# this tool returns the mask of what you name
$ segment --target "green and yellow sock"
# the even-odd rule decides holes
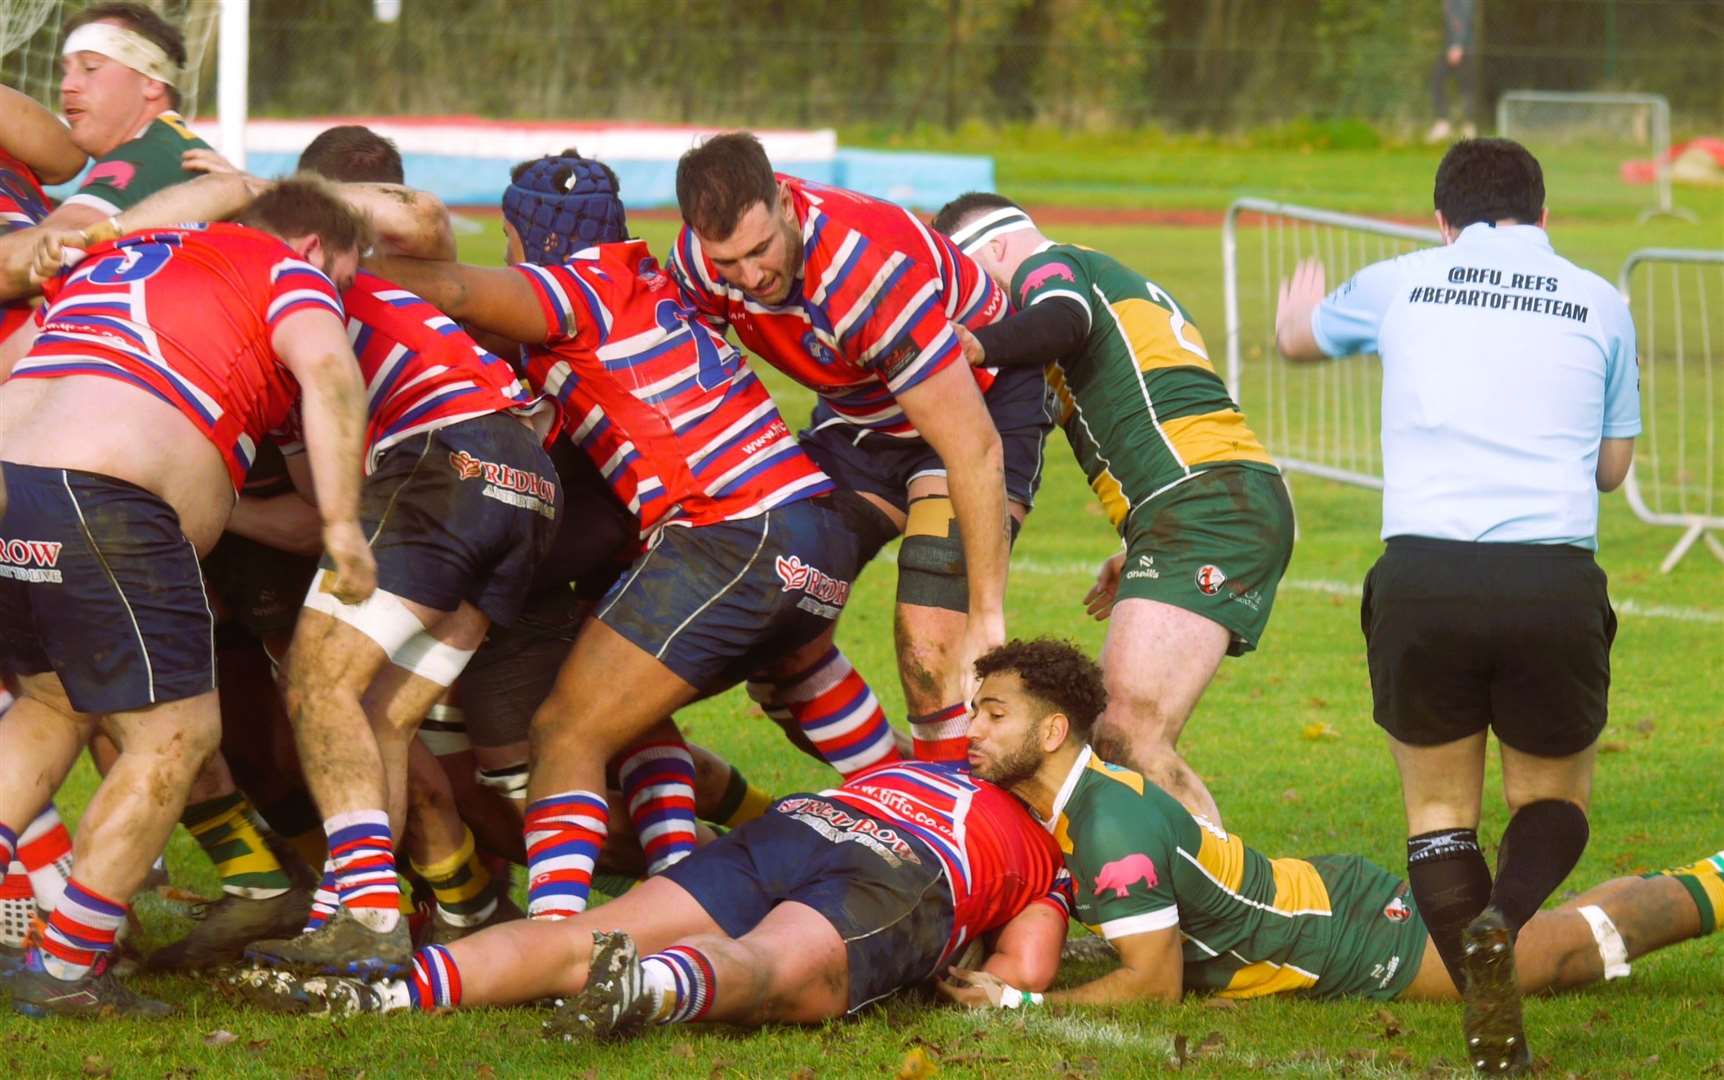
[[[218,870],[225,893],[252,899],[265,899],[282,895],[292,886],[292,881],[283,866],[265,842],[249,803],[243,794],[237,792],[187,806],[180,819]]]
[[[481,924],[495,912],[497,901],[490,874],[476,854],[474,837],[470,830],[464,830],[462,843],[457,850],[446,858],[429,864],[413,863],[413,868],[432,889],[439,911],[445,920],[458,926],[473,926]]]
[[[1699,914],[1701,936],[1712,933],[1717,927],[1717,914],[1724,906],[1724,850],[1685,866],[1644,875],[1648,878],[1659,877],[1670,877],[1682,884],[1696,904]]]
[[[714,822],[727,828],[734,828],[764,815],[770,808],[774,800],[770,794],[750,784],[741,771],[732,765],[726,790],[713,816]]]

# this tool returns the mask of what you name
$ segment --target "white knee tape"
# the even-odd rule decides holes
[[[326,586],[332,578],[329,571],[320,569],[312,582],[304,603],[304,608],[325,614],[357,629],[392,657],[404,644],[423,631],[421,622],[396,596],[380,589],[358,605],[342,604]]]
[[[419,740],[437,757],[470,751],[471,745],[465,726],[464,713],[456,707],[439,704],[432,706],[417,732]]]
[[[1604,976],[1607,981],[1628,976],[1631,972],[1626,946],[1615,924],[1599,906],[1588,905],[1579,908],[1578,912],[1588,923],[1598,948],[1604,967]]]
[[[390,656],[391,663],[443,687],[451,686],[464,669],[476,650],[463,650],[439,641],[427,632],[421,631],[393,651]]]

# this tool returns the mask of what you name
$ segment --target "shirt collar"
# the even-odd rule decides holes
[[[1070,800],[1081,777],[1088,767],[1093,755],[1093,751],[1087,743],[1082,748],[1061,786],[1054,801],[1049,818],[1042,823],[1045,829],[1051,833],[1056,829],[1064,808]]]
[[[1501,238],[1512,241],[1530,244],[1548,251],[1554,249],[1545,230],[1536,225],[1520,224],[1509,226],[1496,226],[1482,221],[1466,227],[1457,239],[1457,243],[1473,243],[1488,242],[1492,239]]]
[[[1056,246],[1056,242],[1052,240],[1046,240],[1037,246],[1032,252],[1032,256],[1041,254]]]

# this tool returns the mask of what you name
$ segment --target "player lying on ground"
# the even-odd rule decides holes
[[[1051,424],[1039,370],[968,369],[952,327],[983,326],[1005,315],[1008,300],[973,260],[901,207],[857,193],[777,174],[754,135],[738,132],[712,137],[681,157],[676,189],[684,224],[672,254],[672,268],[702,316],[819,396],[809,429],[798,436],[806,452],[840,487],[860,493],[902,535],[894,626],[899,668],[913,729],[926,739],[946,738],[961,750],[971,664],[981,652],[1005,639],[1003,603],[1012,535],[1030,509],[1040,479],[1042,446]]]
[[[166,841],[196,772],[220,740],[211,616],[197,559],[218,539],[258,442],[279,429],[301,395],[308,456],[322,503],[324,545],[335,565],[335,595],[361,600],[375,587],[375,566],[356,517],[364,405],[357,367],[347,341],[335,279],[350,280],[369,235],[363,221],[316,182],[283,183],[250,208],[243,224],[140,233],[94,247],[82,265],[52,282],[27,356],[0,358],[0,449],[10,494],[6,529],[34,542],[32,563],[0,580],[0,664],[22,674],[22,699],[0,721],[0,856],[9,859],[16,831],[43,808],[100,722],[122,751],[87,808],[77,838],[77,871],[13,987],[14,1006],[33,1013],[166,1012],[165,1006],[134,997],[106,973],[107,961],[129,897]]]
[[[1047,239],[1020,207],[999,195],[971,192],[944,206],[934,221],[1008,293],[1020,311],[1000,322],[958,333],[970,363],[1046,369],[1061,408],[1059,418],[1081,468],[1127,547],[1104,564],[1098,583],[1085,599],[1094,616],[1111,619],[1101,658],[1110,704],[1095,733],[1104,752],[1139,770],[1194,812],[1221,821],[1211,794],[1174,748],[1180,733],[1223,658],[1255,649],[1262,635],[1293,546],[1293,510],[1279,473],[1215,371],[1202,336],[1179,304],[1162,288],[1104,253]]]
[[[586,906],[592,863],[609,827],[603,781],[607,762],[644,739],[653,743],[617,762],[622,786],[655,872],[686,856],[695,843],[688,754],[664,718],[704,694],[721,691],[769,664],[792,658],[823,691],[799,702],[807,734],[835,767],[850,768],[896,756],[889,725],[865,682],[826,643],[862,561],[872,513],[840,491],[800,450],[763,387],[734,348],[695,315],[640,241],[627,241],[623,207],[609,168],[570,153],[518,166],[503,205],[513,268],[497,269],[406,259],[379,259],[376,266],[466,324],[528,345],[528,376],[558,401],[564,433],[586,451],[639,521],[647,548],[582,630],[552,692],[535,714],[527,823],[533,916],[578,914]]]
[[[1018,794],[1059,839],[1076,893],[1076,916],[1118,949],[1122,966],[1093,982],[1047,994],[1029,994],[994,975],[955,969],[941,987],[946,995],[969,1005],[1092,1004],[1175,1000],[1188,988],[1240,999],[1274,993],[1454,1002],[1460,996],[1402,882],[1359,855],[1270,860],[1212,823],[1187,813],[1174,799],[1138,774],[1096,758],[1086,739],[1106,704],[1101,673],[1089,659],[1067,643],[1044,639],[1010,644],[985,656],[977,666],[983,680],[970,733],[971,770]],[[1513,948],[1525,992],[1566,989],[1627,974],[1632,958],[1715,930],[1724,898],[1723,852],[1677,870],[1607,882],[1528,922]]]
[[[620,897],[565,921],[528,920],[490,929],[448,946],[420,950],[411,980],[370,984],[347,978],[305,978],[269,971],[242,973],[235,982],[262,1004],[291,1011],[327,1013],[525,1003],[559,995],[570,998],[551,1023],[557,1031],[626,1034],[656,1022],[810,1023],[836,1017],[931,976],[969,944],[989,937],[993,953],[982,967],[1005,982],[1044,987],[1055,973],[1067,923],[1066,886],[1056,845],[1015,800],[993,785],[972,780],[961,765],[905,761],[875,767],[830,790],[784,798],[771,810]]]

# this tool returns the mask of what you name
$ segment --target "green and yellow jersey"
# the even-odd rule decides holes
[[[120,213],[160,190],[195,177],[182,168],[181,157],[186,150],[210,148],[188,126],[178,112],[168,111],[159,115],[135,137],[93,163],[76,193],[65,200],[65,205],[87,205],[109,216]]]
[[[1050,243],[1025,260],[1012,279],[1011,294],[1020,311],[1057,296],[1081,304],[1088,318],[1088,332],[1082,349],[1047,365],[1047,381],[1061,403],[1059,419],[1078,460],[1113,524],[1123,532],[1130,512],[1202,470],[1235,465],[1278,473],[1270,456],[1249,427],[1215,369],[1202,336],[1185,311],[1164,289],[1104,253],[1072,245]]]
[[[1392,998],[1411,982],[1423,956],[1427,932],[1413,907],[1407,885],[1359,856],[1269,859],[1216,825],[1193,816],[1164,791],[1135,772],[1100,760],[1085,746],[1055,800],[1050,826],[1073,878],[1077,917],[1103,938],[1115,939],[1177,926],[1182,936],[1185,987],[1240,999],[1276,993]]]

